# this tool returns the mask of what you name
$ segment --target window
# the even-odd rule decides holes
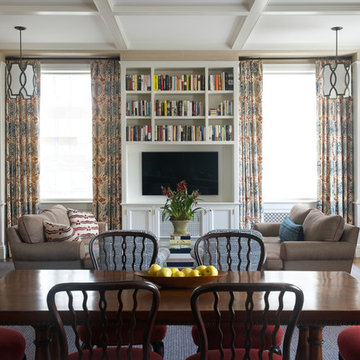
[[[91,99],[91,82],[89,65],[53,65],[44,64],[41,70],[40,134],[40,200],[87,200],[92,199],[92,122]]]
[[[280,202],[306,200],[316,200],[316,168],[317,156],[316,133],[316,100],[315,69],[314,65],[292,65],[264,64],[263,74],[263,202]]]

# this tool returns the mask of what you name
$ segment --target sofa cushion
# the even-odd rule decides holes
[[[60,205],[56,205],[51,208],[43,211],[39,214],[30,214],[21,216],[18,221],[18,229],[21,237],[24,242],[29,243],[34,243],[45,242],[46,240],[43,227],[43,222],[46,221],[59,224],[70,225],[69,220],[67,216],[67,210],[64,206]]]
[[[307,216],[313,209],[301,204],[295,204],[290,211],[289,216],[294,223],[302,225],[304,221]]]
[[[68,216],[70,223],[71,227],[73,227],[77,234],[81,236],[88,235],[95,236],[99,234],[99,227],[97,222],[93,214],[72,209],[68,209]]]
[[[264,270],[282,270],[283,268],[283,262],[280,256],[280,250],[281,244],[279,240],[277,243],[273,242],[273,243],[265,243],[264,242],[266,255],[265,262],[262,268]]]
[[[344,230],[344,218],[339,215],[324,215],[321,211],[317,210],[312,210],[307,216],[303,224],[304,238],[305,241],[338,241],[341,237]]]
[[[304,240],[303,227],[302,225],[295,224],[288,215],[283,221],[280,227],[279,234],[281,242],[282,241],[302,241]]]
[[[44,221],[44,229],[45,237],[48,242],[74,241],[78,241],[79,240],[79,236],[77,235],[75,231],[70,225],[56,224],[46,221]]]

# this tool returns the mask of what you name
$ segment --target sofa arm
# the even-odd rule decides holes
[[[108,224],[105,222],[98,222],[99,230],[99,234],[104,233],[102,232],[108,231]]]
[[[81,260],[85,258],[85,248],[82,242],[74,241],[72,242],[51,242],[31,244],[25,243],[13,243],[11,247],[12,255],[16,261],[66,261]]]
[[[254,226],[254,230],[256,230],[260,232],[264,237],[274,237],[279,236],[279,232],[281,223],[272,223],[268,222],[270,223],[256,223]]]
[[[280,257],[284,260],[346,260],[354,258],[355,250],[355,244],[347,242],[343,242],[339,241],[338,242],[320,241],[291,241],[287,242],[282,242],[280,250]]]

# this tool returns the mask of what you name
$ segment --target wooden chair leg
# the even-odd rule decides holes
[[[159,341],[151,343],[152,347],[154,352],[158,353],[161,357],[164,357],[164,345],[163,341]]]

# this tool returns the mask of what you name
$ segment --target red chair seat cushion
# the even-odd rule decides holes
[[[217,360],[221,359],[221,355],[219,351],[217,350],[209,350],[207,360]],[[243,358],[245,354],[245,349],[235,349],[235,359],[243,359]],[[260,359],[258,351],[258,349],[251,349],[250,352],[250,359],[253,360],[258,360]],[[232,354],[231,349],[225,349],[224,352],[224,360],[231,360],[232,358]],[[201,357],[200,353],[195,353],[197,354],[192,355],[185,360],[197,360],[201,359]],[[268,352],[263,352],[262,355],[262,360],[266,360],[270,359],[269,354]],[[275,360],[282,360],[282,356],[281,356],[277,354],[273,354],[272,359]]]
[[[150,338],[150,343],[151,343],[163,340],[166,334],[167,329],[166,325],[155,325],[152,330]],[[117,345],[117,332],[115,326],[109,326],[107,333],[108,339],[107,343],[110,345]],[[133,344],[142,344],[143,340],[144,330],[144,326],[137,326],[133,334],[134,340]],[[92,327],[92,345],[101,345],[101,330],[96,327]],[[87,337],[87,331],[85,326],[79,326],[78,329],[80,339],[84,342]],[[122,344],[129,344],[129,332],[127,328],[124,328],[122,332]]]
[[[16,331],[10,329],[0,328],[0,358],[3,360],[19,360],[23,359],[25,351],[26,343],[25,339],[22,334]]]
[[[347,328],[340,332],[338,336],[337,342],[338,342],[339,351],[344,360],[356,360],[360,359],[360,326],[352,326]]]
[[[133,348],[131,351],[131,360],[143,360],[143,352],[141,348]],[[94,348],[93,353],[92,360],[102,360],[103,350],[100,348]],[[117,359],[116,352],[116,348],[107,348],[108,359],[110,360],[114,359],[115,360]],[[127,350],[129,349],[125,348],[120,348],[120,359],[128,359]],[[163,360],[163,358],[158,354],[154,352],[150,352],[150,360]],[[82,354],[81,360],[86,360],[90,359],[90,350],[84,350]],[[75,360],[80,359],[78,352],[68,355],[68,360]]]
[[[208,342],[208,349],[218,349],[219,347],[217,337],[218,339],[218,329],[214,326],[206,326],[207,334],[207,338],[212,340]],[[253,325],[251,336],[251,348],[261,348],[261,338],[260,334],[262,329],[262,325]],[[246,346],[244,342],[245,338],[246,330],[244,326],[235,326],[236,339],[235,340],[235,348],[241,348]],[[223,333],[223,339],[222,346],[226,348],[231,348],[231,332],[229,328],[220,327]],[[272,333],[274,329],[274,326],[268,326],[265,331],[265,341],[264,348],[269,350],[272,346]],[[192,331],[192,335],[194,343],[198,346],[200,345],[199,335],[196,326],[193,326]],[[282,342],[283,335],[283,331],[280,326],[275,338],[276,346],[280,346]]]

